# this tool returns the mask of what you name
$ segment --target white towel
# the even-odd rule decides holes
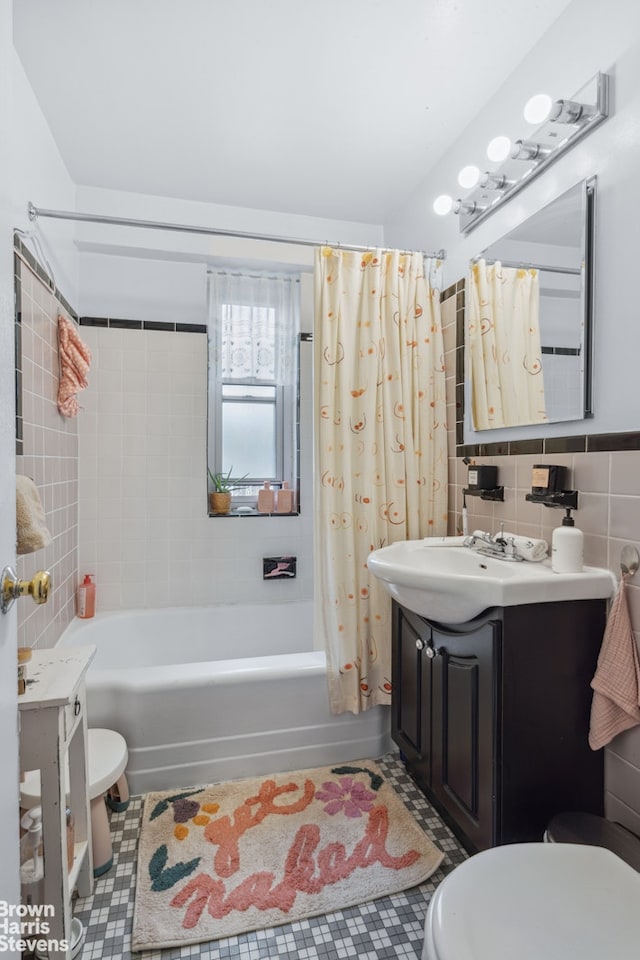
[[[21,555],[34,552],[47,546],[51,541],[51,536],[47,528],[45,515],[38,490],[33,481],[28,477],[21,475],[16,475],[16,514],[17,536],[17,554]]]
[[[461,536],[452,536],[448,537],[430,537],[424,538],[422,542],[424,546],[431,548],[434,547],[443,547],[462,546],[464,545],[465,537]]]
[[[539,562],[545,559],[548,554],[548,542],[542,539],[535,539],[519,536],[505,531],[501,536],[506,540],[513,538],[515,547],[517,554],[527,561],[534,562]],[[493,538],[495,540],[500,537],[500,533]]]

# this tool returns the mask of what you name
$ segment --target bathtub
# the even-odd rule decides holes
[[[89,620],[75,619],[62,635],[59,644],[96,645],[96,654],[87,674],[88,726],[114,728],[126,738],[129,754],[127,776],[132,794],[239,778],[379,756],[391,748],[389,710],[380,706],[362,714],[331,715],[328,708],[325,652],[312,650],[313,613],[311,600],[290,603],[167,608],[102,613]]]

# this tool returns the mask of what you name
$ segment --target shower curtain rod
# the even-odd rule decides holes
[[[335,242],[320,241],[238,231],[233,231],[219,228],[177,224],[166,222],[144,220],[83,213],[61,211],[39,208],[29,201],[28,208],[29,221],[35,222],[39,217],[66,220],[162,230],[274,242],[316,247],[321,246],[330,246],[349,251],[359,251],[377,249],[387,249],[362,245],[352,245]],[[404,253],[417,252],[428,258],[445,260],[447,251],[441,249],[435,252],[415,251],[400,251]]]
[[[546,272],[570,275],[580,275],[582,272],[581,268],[564,267],[512,261],[496,259],[487,259],[480,257],[473,258],[474,263],[483,258],[487,264],[493,264],[499,261],[503,267],[521,269],[536,269],[542,272]]]

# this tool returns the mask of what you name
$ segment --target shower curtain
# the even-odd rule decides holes
[[[365,562],[370,551],[397,541],[447,533],[447,447],[444,357],[440,315],[439,262],[425,261],[422,255],[389,250],[355,253],[324,247],[315,252],[315,466],[317,491],[316,512],[316,626],[325,641],[328,662],[330,707],[333,713],[359,712],[391,700],[391,602],[382,585],[369,573]]]
[[[543,422],[547,420],[542,369],[539,315],[539,292],[538,271],[533,269],[504,268],[499,261],[488,265],[483,259],[472,265],[468,285],[468,305],[466,342],[469,353],[473,425],[476,430]]]

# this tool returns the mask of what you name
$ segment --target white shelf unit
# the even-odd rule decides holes
[[[47,938],[51,940],[68,940],[70,949],[49,952],[49,960],[71,957],[71,895],[76,885],[80,896],[88,896],[93,890],[93,872],[90,809],[87,776],[87,734],[85,677],[87,669],[95,653],[95,646],[85,646],[35,651],[29,665],[28,675],[30,682],[25,693],[18,697],[20,729],[20,758],[21,770],[40,770],[44,861],[44,901],[55,909]],[[71,808],[74,819],[75,846],[73,865],[68,869],[66,834],[66,806]],[[68,757],[68,800],[66,770]]]

